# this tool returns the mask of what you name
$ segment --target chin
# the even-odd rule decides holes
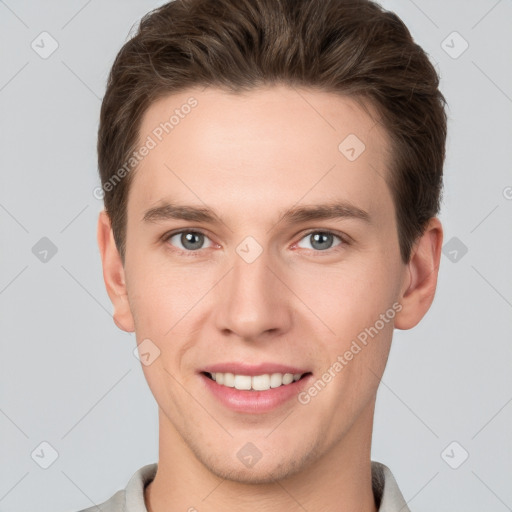
[[[287,458],[279,457],[274,457],[275,460],[271,460],[269,455],[264,462],[264,455],[251,467],[244,467],[244,464],[240,462],[238,458],[231,460],[224,459],[219,463],[219,459],[203,461],[208,470],[220,478],[239,483],[252,485],[273,484],[277,481],[283,480],[303,470],[307,464],[308,460],[312,457],[312,453],[306,453],[302,458],[298,459],[296,453]]]

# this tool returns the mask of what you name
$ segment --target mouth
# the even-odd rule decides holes
[[[263,369],[251,368],[243,368],[238,364],[240,373],[213,371],[218,368],[211,368],[207,371],[202,371],[198,373],[203,383],[206,396],[210,396],[224,407],[237,413],[257,415],[271,412],[285,406],[293,404],[297,399],[299,395],[313,380],[312,372],[293,373],[289,372],[281,373],[286,370],[292,370],[292,368],[274,364],[273,373],[262,373]],[[293,372],[300,371],[300,368],[293,368]]]
[[[298,366],[269,361],[253,362],[249,363],[245,360],[220,362],[198,369],[197,373],[200,378],[206,396],[211,397],[225,408],[238,413],[257,414],[269,413],[282,407],[291,406],[298,396],[313,380],[313,374],[307,366]]]
[[[266,391],[277,388],[286,387],[311,375],[311,372],[299,373],[269,373],[257,375],[251,375],[237,374],[226,372],[200,372],[205,376],[219,385],[224,387],[231,388],[242,391]]]

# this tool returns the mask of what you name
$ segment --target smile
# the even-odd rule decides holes
[[[255,375],[254,376],[238,374],[217,372],[213,373],[205,372],[208,377],[215,381],[220,385],[237,389],[242,390],[265,391],[270,389],[288,385],[300,379],[307,374],[278,373]]]

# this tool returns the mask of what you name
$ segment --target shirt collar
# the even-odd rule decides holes
[[[372,481],[372,487],[376,503],[378,507],[378,512],[410,512],[396,481],[390,469],[385,465],[376,461],[371,461]]]
[[[371,461],[372,481],[372,487],[376,503],[378,507],[378,512],[410,512],[396,481],[390,469],[385,465],[379,462]],[[134,473],[129,481],[125,490],[125,497],[124,512],[147,512],[144,500],[144,489],[155,477],[158,465],[157,463],[152,463],[144,466]]]

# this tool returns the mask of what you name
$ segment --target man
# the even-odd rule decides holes
[[[394,328],[411,329],[427,313],[435,294],[443,230],[438,218],[446,135],[446,119],[436,71],[397,16],[368,1],[316,0],[175,0],[143,17],[137,35],[125,44],[113,65],[102,107],[98,142],[99,164],[105,207],[98,220],[98,239],[106,287],[114,307],[114,322],[123,331],[135,332],[144,374],[159,407],[159,462],[138,469],[126,487],[99,506],[104,511],[151,512],[200,511],[408,511],[407,505],[389,468],[370,458],[373,417],[378,384],[386,365]]]

